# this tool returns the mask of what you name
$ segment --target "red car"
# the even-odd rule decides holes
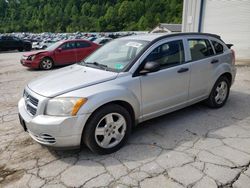
[[[46,70],[52,69],[54,66],[59,65],[67,65],[75,63],[80,61],[89,55],[98,48],[99,48],[99,45],[94,43],[90,41],[79,39],[81,40],[72,40],[60,41],[50,46],[44,50],[42,51],[37,51],[26,53],[22,56],[21,60],[21,64],[28,67],[33,68],[38,68]]]

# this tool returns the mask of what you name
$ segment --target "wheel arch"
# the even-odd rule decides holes
[[[101,105],[93,111],[89,117],[88,118],[86,122],[86,124],[87,124],[89,120],[90,120],[94,113],[102,108],[103,108],[108,105],[114,104],[119,105],[126,109],[129,113],[130,114],[132,119],[133,125],[134,127],[136,124],[136,116],[135,111],[133,107],[129,102],[122,100],[112,100],[114,101],[110,101],[105,103]]]
[[[42,57],[39,63],[39,68],[41,68],[41,64],[43,59],[47,58],[51,60],[52,60],[52,64],[54,64],[51,66],[55,66],[55,62],[51,56],[47,56],[47,55],[43,57]]]
[[[221,77],[225,76],[228,80],[231,87],[232,81],[232,74],[230,72],[226,72],[221,75],[220,76],[217,80]]]
[[[136,126],[137,123],[136,118],[135,112],[132,106],[129,102],[122,100],[116,100],[108,102],[104,104],[103,104],[94,110],[88,118],[83,127],[81,133],[81,139],[80,144],[82,145],[84,144],[83,141],[84,132],[86,128],[86,126],[89,122],[93,116],[95,112],[96,112],[102,108],[103,108],[108,105],[115,104],[121,106],[126,109],[127,109],[129,114],[130,114],[132,121],[132,128]]]

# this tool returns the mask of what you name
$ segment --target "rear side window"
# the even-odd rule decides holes
[[[224,50],[223,45],[218,42],[212,40],[212,42],[211,40],[212,44],[214,47],[216,54],[224,53],[223,52]]]
[[[188,42],[190,50],[192,61],[194,61],[202,59],[208,57],[212,55],[214,55],[212,48],[208,40],[204,39],[189,39]]]
[[[185,58],[184,53],[183,43],[182,40],[176,40],[178,41],[173,41],[165,43],[156,48],[150,53],[146,59],[146,61],[155,61],[159,63],[164,68],[175,66],[180,64],[184,62]]]
[[[92,46],[87,42],[79,41],[77,42],[76,43],[76,48],[84,48]]]

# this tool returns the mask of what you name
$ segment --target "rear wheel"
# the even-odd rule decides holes
[[[19,49],[18,47],[18,51],[21,52],[24,50],[21,46]]]
[[[42,59],[40,63],[40,69],[45,70],[49,70],[53,68],[54,64],[52,59],[47,57],[46,57]]]
[[[209,107],[214,108],[219,108],[223,106],[226,102],[228,98],[230,90],[230,86],[229,81],[226,76],[221,76],[216,82],[211,92],[209,97],[206,102]]]
[[[92,115],[85,128],[83,134],[82,139],[85,144],[94,152],[100,154],[106,154],[114,152],[120,149],[124,145],[128,138],[131,131],[132,120],[129,113],[126,109],[119,105],[114,104],[110,104],[105,106],[97,111]]]

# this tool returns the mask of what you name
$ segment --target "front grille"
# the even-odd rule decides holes
[[[25,102],[26,109],[31,115],[35,115],[37,111],[37,105],[38,107],[39,100],[32,96],[25,90],[24,89],[24,93],[23,95]]]

